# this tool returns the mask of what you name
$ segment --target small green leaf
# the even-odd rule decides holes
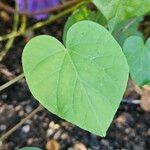
[[[143,38],[143,35],[138,29],[140,22],[144,19],[141,17],[137,18],[133,18],[128,20],[129,21],[124,21],[116,26],[115,30],[114,30],[113,34],[115,38],[120,45],[122,48],[123,46],[123,45],[126,39],[131,36],[135,35],[140,37]]]
[[[65,45],[66,41],[66,37],[68,29],[74,24],[80,21],[85,20],[89,20],[99,23],[104,26],[107,24],[105,17],[98,11],[99,12],[92,11],[88,9],[84,6],[80,8],[75,10],[73,13],[68,19],[65,24],[64,30],[63,33],[63,42]]]
[[[127,58],[127,59],[130,69],[131,78],[139,85],[141,85],[150,84],[150,37],[145,44],[142,38],[137,36],[130,36],[125,42],[123,48],[125,54]]]
[[[129,70],[126,59],[121,48],[110,33],[102,26],[91,21],[80,21],[72,26],[67,32],[66,48],[56,39],[50,36],[43,35],[32,39],[26,46],[23,52],[23,69],[27,82],[32,93],[39,102],[46,108],[53,113],[84,129],[101,136],[105,136],[107,130],[119,105],[126,87]]]
[[[119,23],[132,17],[141,16],[149,12],[150,10],[150,0],[93,0],[93,2],[99,9],[104,15],[107,19],[109,21],[108,24],[110,31],[113,31],[116,25]]]
[[[19,149],[20,150],[42,150],[36,147],[24,147]]]

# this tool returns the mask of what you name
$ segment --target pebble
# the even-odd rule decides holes
[[[46,133],[46,135],[48,138],[52,136],[53,135],[55,131],[52,129],[48,129]]]
[[[19,105],[15,107],[15,111],[17,112],[21,110],[22,109],[21,105]]]
[[[80,142],[76,143],[75,144],[73,150],[87,150],[86,146],[82,143]]]
[[[24,115],[24,111],[22,110],[20,111],[19,111],[18,115],[21,117],[25,116]]]
[[[26,125],[22,127],[22,131],[25,133],[28,133],[30,130],[30,126],[28,125]]]
[[[54,139],[58,139],[61,135],[62,134],[62,130],[58,130],[54,135]]]
[[[30,145],[33,143],[34,139],[33,138],[29,138],[27,141],[27,144]]]
[[[25,108],[25,110],[27,113],[31,113],[33,110],[33,108],[29,105],[28,104]]]
[[[51,121],[49,124],[49,128],[53,128],[54,124],[55,124],[54,121]]]
[[[6,130],[7,126],[6,128],[6,125],[2,124],[0,126],[0,131],[2,131]]]
[[[60,138],[63,140],[67,140],[69,137],[67,133],[63,133]]]
[[[58,130],[60,127],[60,125],[56,124],[54,125],[54,129]]]
[[[8,99],[6,98],[8,97],[7,94],[4,94],[0,97],[2,97],[2,100]]]

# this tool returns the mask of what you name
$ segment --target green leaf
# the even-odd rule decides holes
[[[131,36],[135,35],[140,37],[143,38],[143,35],[138,29],[140,22],[144,19],[141,17],[137,18],[133,18],[126,21],[124,21],[116,26],[115,30],[114,30],[113,34],[115,38],[120,45],[122,48],[123,46],[123,45],[126,39]]]
[[[145,44],[142,38],[137,36],[130,36],[125,42],[123,48],[125,54],[127,58],[127,59],[130,69],[131,78],[139,85],[141,85],[150,84],[150,37]]]
[[[91,21],[80,21],[72,26],[67,32],[66,48],[56,39],[50,36],[43,35],[32,39],[26,46],[23,52],[23,69],[27,82],[32,93],[39,102],[46,108],[53,113],[84,129],[101,136],[105,136],[107,130],[119,105],[126,87],[128,76],[128,72],[129,70],[126,59],[119,45],[108,31],[102,26]]]
[[[24,147],[19,149],[20,150],[42,150],[36,147]]]
[[[108,24],[110,31],[114,31],[113,30],[115,26],[115,25],[123,21],[132,17],[139,16],[141,16],[149,12],[150,10],[150,0],[93,0],[93,2],[99,9],[109,21]]]
[[[89,20],[99,23],[104,26],[107,24],[105,17],[98,11],[99,12],[92,11],[88,9],[84,6],[83,7],[76,9],[73,13],[68,19],[65,24],[63,34],[63,42],[65,45],[66,41],[66,37],[68,29],[74,24],[80,21],[85,20]]]

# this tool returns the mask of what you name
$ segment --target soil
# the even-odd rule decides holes
[[[4,149],[9,150],[15,150],[24,146],[36,146],[40,148],[45,149],[48,142],[54,141],[53,144],[55,145],[59,145],[60,149],[65,150],[118,150],[150,150],[150,113],[146,112],[141,109],[140,105],[131,104],[127,103],[121,103],[121,104],[107,133],[107,137],[103,138],[95,135],[83,130],[76,126],[72,124],[67,122],[56,116],[46,110],[44,110],[37,114],[17,130],[5,141],[4,145]],[[38,106],[38,102],[33,98],[30,92],[24,79],[23,79],[0,93],[0,134],[4,133],[10,129],[15,125],[23,118],[25,117]],[[15,42],[10,50],[7,55],[0,64],[0,82],[0,86],[6,82],[15,76],[19,75],[22,72],[21,59],[22,50],[28,39],[28,36],[16,38]],[[65,18],[53,24],[47,26],[32,33],[30,35],[45,34],[51,35],[61,40],[63,27],[64,26]],[[0,20],[0,34],[3,35],[10,32],[11,26],[11,20],[4,23]],[[140,97],[135,93],[130,93],[128,97],[130,99],[135,99]],[[4,42],[0,43],[0,48],[4,47]],[[29,19],[31,24],[36,20]],[[6,74],[1,72],[4,69]],[[57,148],[50,148],[55,150]]]

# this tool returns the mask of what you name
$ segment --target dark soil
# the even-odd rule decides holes
[[[103,150],[150,150],[150,113],[143,111],[139,105],[122,103],[121,104],[109,129],[105,138],[100,137],[83,130],[78,127],[67,122],[59,118],[46,110],[43,111],[35,115],[32,119],[27,121],[24,125],[15,132],[5,141],[4,145],[4,149],[9,150],[14,150],[24,146],[36,146],[40,148],[45,149],[47,141],[51,139],[55,140],[59,143],[62,150]],[[24,79],[23,79],[0,93],[0,134],[2,134],[9,130],[23,118],[25,117],[38,106],[38,102],[33,98],[28,88]],[[27,37],[20,37],[15,40],[15,42],[9,52],[0,65],[0,69],[6,70],[11,75],[7,76],[0,71],[0,85],[1,85],[22,72],[21,59],[22,50],[24,46],[28,39]],[[64,20],[60,20],[54,24],[49,25],[39,30],[32,33],[34,36],[38,34],[48,34],[54,36],[59,39],[61,39]],[[11,26],[11,20],[4,24],[0,19],[0,35],[7,34],[5,33],[10,32]],[[138,98],[138,95],[134,93],[135,94],[130,94],[129,98]],[[5,43],[0,43],[0,49],[4,46]],[[30,20],[31,24],[36,20]]]

